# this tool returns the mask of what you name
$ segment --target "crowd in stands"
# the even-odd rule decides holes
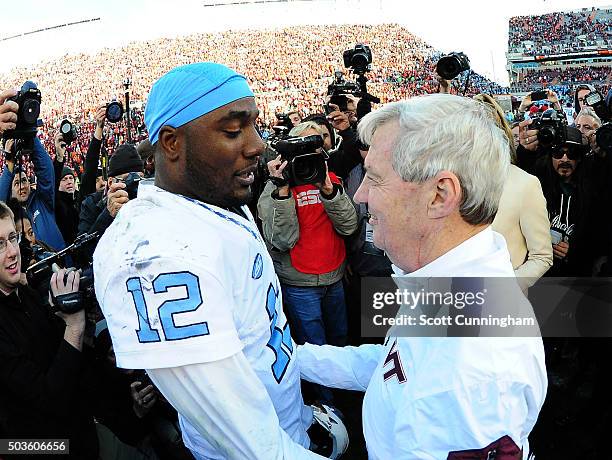
[[[556,68],[554,69],[529,69],[519,75],[517,82],[512,83],[511,88],[512,91],[531,91],[539,88],[557,85],[563,86],[572,85],[576,82],[589,83],[598,85],[607,84],[612,76],[612,67],[608,66],[582,66],[563,69]]]
[[[263,31],[232,31],[221,33],[196,34],[180,38],[131,43],[121,48],[103,50],[95,54],[69,55],[26,68],[17,68],[6,74],[0,74],[0,88],[19,87],[26,79],[36,82],[43,93],[42,116],[45,124],[41,131],[41,138],[48,151],[52,152],[53,138],[50,133],[66,116],[78,125],[79,138],[69,149],[69,165],[82,172],[82,159],[94,128],[93,118],[97,107],[115,100],[124,101],[124,78],[131,79],[130,97],[139,106],[145,102],[150,87],[162,74],[179,65],[200,61],[214,61],[228,65],[247,76],[258,100],[261,128],[268,128],[276,123],[275,113],[297,110],[303,116],[322,111],[327,88],[335,71],[343,68],[342,52],[360,42],[370,45],[373,55],[372,71],[367,74],[369,92],[379,97],[382,103],[437,91],[438,82],[435,76],[435,64],[441,54],[399,25],[339,25],[335,26],[305,26]],[[477,74],[472,74],[468,94],[506,92],[504,88]],[[105,136],[106,147],[111,151],[125,140],[125,125],[107,125]],[[141,111],[136,111],[131,123],[133,135],[137,141],[145,137]],[[464,77],[458,81],[463,89]]]
[[[612,9],[591,9],[593,10],[570,12],[558,12],[535,16],[520,16],[511,18],[509,24],[509,31],[508,48],[510,53],[517,53],[531,55],[542,55],[576,51],[589,46],[609,47],[612,43]]]

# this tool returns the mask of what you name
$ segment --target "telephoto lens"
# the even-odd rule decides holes
[[[469,59],[463,52],[454,52],[440,58],[436,66],[437,73],[445,80],[452,80],[458,76],[462,72],[470,69],[470,64]]]

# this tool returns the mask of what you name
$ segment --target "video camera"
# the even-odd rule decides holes
[[[327,155],[315,152],[323,146],[323,140],[321,136],[317,135],[291,138],[280,140],[275,144],[274,148],[288,164],[283,171],[283,176],[288,182],[290,186],[296,186],[309,184],[322,183],[325,181],[327,171],[326,164]]]
[[[57,265],[67,255],[76,256],[81,248],[98,238],[98,232],[88,234],[84,234],[77,237],[73,244],[60,251],[55,253],[45,254],[45,257],[26,269],[26,277],[29,285],[38,291],[46,300],[46,294],[49,290],[49,286],[52,274],[56,271]],[[58,299],[54,302],[57,310],[70,314],[92,305],[95,300],[95,296],[93,274],[93,269],[91,263],[85,268],[80,271],[81,273],[78,292],[63,299]]]
[[[275,139],[282,139],[287,137],[289,132],[293,128],[293,124],[288,114],[284,113],[277,113],[275,114],[277,121],[276,125],[273,126],[274,134],[271,138],[272,143]]]
[[[348,99],[346,96],[348,94],[360,97],[361,92],[357,84],[346,80],[342,71],[336,71],[334,75],[334,80],[328,87],[329,104],[334,104],[338,106],[340,111],[347,111]]]
[[[19,107],[17,114],[17,121],[15,130],[6,130],[3,134],[3,139],[17,139],[26,140],[33,139],[37,132],[38,122],[38,118],[40,114],[41,97],[41,93],[36,84],[31,81],[26,81],[17,95],[8,99],[17,103]]]
[[[609,106],[599,92],[595,91],[591,91],[585,98],[585,101],[588,106],[592,107],[596,114],[601,119],[603,123],[596,132],[595,139],[598,147],[602,150],[609,154],[612,154],[612,107]],[[612,96],[609,100],[612,101]]]

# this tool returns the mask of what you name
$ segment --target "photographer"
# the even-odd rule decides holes
[[[56,154],[53,163],[56,186],[55,213],[56,221],[64,240],[68,244],[72,244],[77,235],[78,224],[79,220],[79,213],[77,208],[75,184],[75,174],[73,170],[65,165],[66,149],[67,145],[63,138],[62,134],[58,132],[55,137],[55,150]]]
[[[60,312],[52,316],[40,296],[22,281],[21,264],[17,235],[11,211],[4,203],[0,203],[0,318],[0,405],[3,409],[0,419],[0,438],[27,439],[45,439],[50,438],[70,440],[70,458],[97,458],[97,439],[92,416],[88,415],[84,392],[85,368],[82,350],[85,325],[85,310],[70,314]],[[50,289],[55,298],[78,291],[79,285],[79,272],[62,270],[52,275]]]
[[[609,160],[598,156],[584,157],[588,149],[584,146],[581,132],[574,128],[559,124],[554,131],[563,131],[564,142],[558,146],[541,146],[538,130],[529,128],[536,120],[526,120],[520,123],[520,144],[517,148],[517,165],[540,179],[546,201],[551,227],[551,236],[554,258],[552,267],[546,276],[592,276],[594,262],[597,256],[605,253],[605,238],[601,237],[605,227],[604,216],[597,212],[597,204],[606,193],[606,174],[602,173],[610,170]]]
[[[109,176],[108,187],[108,192],[105,196],[104,191],[91,194],[82,203],[78,230],[79,234],[97,232],[101,236],[110,225],[123,205],[129,201],[130,197],[124,181],[132,172],[140,177],[144,177],[144,169],[143,162],[134,146],[130,144],[124,144],[119,146],[110,159],[108,171]],[[88,255],[93,256],[93,247]]]
[[[89,144],[84,163],[85,165],[84,172],[81,178],[78,201],[79,205],[84,201],[86,197],[93,193],[100,191],[103,187],[104,183],[102,171],[98,166],[101,152],[106,115],[106,106],[101,106],[96,110],[95,119],[95,129]]]
[[[355,209],[336,175],[328,171],[323,183],[290,187],[282,173],[288,163],[281,160],[280,156],[268,163],[268,168],[273,181],[267,183],[258,203],[258,211],[263,224],[263,231],[281,284],[285,309],[290,319],[294,338],[297,343],[331,344],[341,346],[345,344],[347,331],[346,307],[342,282],[345,266],[346,252],[343,237],[353,233],[358,225]],[[299,125],[290,132],[291,136],[321,135],[321,129],[314,122],[307,122]],[[331,390],[319,388],[318,395],[320,400],[332,402]]]
[[[599,155],[602,153],[596,142],[596,132],[602,124],[601,119],[598,117],[593,108],[587,106],[583,108],[575,119],[575,126],[582,134],[587,141],[590,149],[589,156],[595,154]]]
[[[6,202],[12,197],[16,198],[25,209],[32,224],[35,236],[57,250],[65,248],[65,242],[55,220],[55,181],[52,160],[37,136],[33,137],[33,149],[30,154],[37,180],[37,189],[32,190],[27,176],[24,171],[16,167],[15,160],[22,153],[17,151],[17,142],[8,139],[5,149],[11,153],[5,159],[4,171],[0,177],[0,200]],[[17,120],[18,105],[12,101],[5,100],[16,92],[3,92],[0,98],[0,121],[0,131],[4,132],[8,129],[13,129]]]

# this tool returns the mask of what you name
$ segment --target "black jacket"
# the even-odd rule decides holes
[[[103,192],[95,192],[85,198],[81,205],[81,209],[79,218],[78,235],[89,233],[98,232],[98,236],[101,237],[105,231],[112,223],[114,219],[110,214],[106,206],[106,197],[104,197]],[[82,249],[80,255],[82,263],[92,261],[96,243],[91,243]]]
[[[63,321],[49,312],[36,292],[26,286],[21,286],[16,293],[6,296],[0,292],[0,438],[14,438],[40,439],[47,438],[70,439],[70,458],[97,458],[98,445],[96,432],[92,417],[87,415],[89,410],[85,392],[86,371],[84,354],[63,340],[64,327]]]
[[[591,276],[595,258],[608,252],[609,235],[606,235],[608,226],[608,211],[605,207],[610,191],[609,183],[611,156],[604,158],[594,156],[582,158],[572,175],[572,189],[571,200],[568,200],[567,187],[564,188],[557,172],[553,169],[550,155],[543,152],[529,152],[520,145],[517,149],[517,165],[529,173],[539,178],[547,204],[549,218],[554,227],[554,221],[560,220],[574,226],[569,241],[569,250],[567,256],[562,260],[555,258],[553,266],[545,276]]]
[[[56,222],[66,244],[69,245],[73,243],[77,235],[77,231],[79,220],[79,215],[75,198],[73,194],[59,191],[59,185],[61,181],[61,174],[64,166],[64,162],[59,162],[56,157],[54,161],[55,179],[55,216]]]

